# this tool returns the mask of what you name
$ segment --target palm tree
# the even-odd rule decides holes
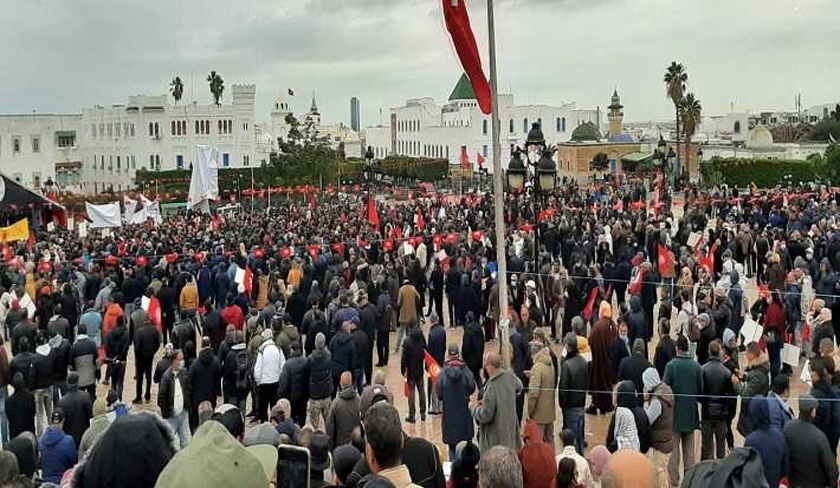
[[[209,87],[214,99],[216,105],[220,105],[220,100],[224,91],[224,82],[221,76],[214,71],[211,71],[207,78],[207,82],[209,83]]]
[[[680,110],[683,126],[683,131],[685,139],[686,162],[688,162],[689,151],[691,139],[696,132],[697,128],[701,122],[702,106],[699,100],[695,97],[693,93],[688,93],[680,103]]]
[[[182,99],[184,87],[181,78],[177,76],[170,82],[170,91],[175,101],[175,105]]]
[[[675,108],[676,132],[677,136],[676,141],[677,146],[676,151],[678,164],[679,166],[681,123],[680,104],[683,98],[688,76],[684,66],[680,63],[673,61],[667,68],[663,79],[666,86],[666,94],[671,100]]]

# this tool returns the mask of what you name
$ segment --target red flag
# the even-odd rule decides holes
[[[2,247],[2,251],[3,261],[5,262],[9,262],[14,256],[14,254],[10,246],[4,243],[3,243]]]
[[[673,255],[666,247],[661,244],[658,244],[658,266],[659,272],[661,276],[673,276],[674,268],[674,259]]]
[[[150,320],[155,326],[159,333],[162,333],[162,315],[161,310],[160,303],[157,297],[153,296],[150,299],[147,311]]]
[[[482,168],[485,161],[485,158],[479,153],[477,153],[477,164],[480,170]]]
[[[435,383],[437,378],[440,371],[440,366],[426,349],[424,352],[424,360],[426,369],[428,373],[433,384]]]
[[[597,295],[598,289],[597,287],[593,287],[589,295],[585,306],[582,312],[583,316],[586,320],[590,320],[592,318],[592,314],[595,302]]]
[[[376,208],[375,203],[375,199],[369,196],[368,201],[368,220],[371,225],[378,228],[380,224],[380,220]]]
[[[314,192],[313,192],[309,194],[309,206],[310,210],[315,210],[317,207],[317,200],[316,200]]]
[[[246,265],[244,279],[243,278],[244,283],[243,284],[245,292],[249,297],[251,295],[253,280],[253,274],[249,266]]]
[[[471,167],[471,162],[465,148],[462,151],[460,158],[460,164],[462,169],[470,169]]]
[[[310,244],[308,247],[308,252],[312,259],[317,259],[319,254],[319,246],[316,244]]]
[[[419,208],[418,208],[416,212],[415,223],[417,227],[417,229],[421,231],[425,229],[425,223],[423,215]]]
[[[641,292],[643,276],[642,272],[638,272],[629,287],[628,290],[631,295],[639,295]]]
[[[490,114],[492,109],[492,103],[490,86],[482,69],[480,56],[475,38],[471,28],[468,14],[464,0],[442,0],[445,22],[456,51],[466,74],[469,79],[480,108],[484,114]]]

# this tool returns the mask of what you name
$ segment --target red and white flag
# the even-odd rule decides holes
[[[481,168],[482,170],[485,159],[482,155],[481,153],[477,153],[477,164],[480,170]]]
[[[482,68],[480,53],[471,27],[465,0],[442,0],[445,23],[462,66],[471,84],[480,109],[485,114],[490,114],[492,110],[492,102],[490,86]]]

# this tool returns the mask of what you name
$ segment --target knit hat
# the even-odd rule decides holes
[[[735,333],[729,328],[725,328],[722,336],[724,345],[728,345],[731,339],[735,337]]]
[[[818,407],[818,402],[815,397],[807,393],[804,393],[799,398],[799,412],[810,412],[814,410]]]
[[[107,405],[104,399],[98,398],[93,404],[93,415],[96,416],[102,415],[107,413]]]
[[[633,355],[641,356],[645,356],[645,344],[644,340],[640,338],[636,338],[633,343],[632,347],[632,351]]]
[[[346,444],[336,448],[333,454],[333,467],[336,476],[342,483],[346,482],[347,478],[352,472],[357,462],[361,459],[362,455],[357,448],[350,444]]]
[[[325,349],[326,343],[326,338],[324,334],[320,332],[316,335],[315,341],[315,345],[316,349],[321,350]]]
[[[187,447],[172,459],[160,475],[155,486],[159,488],[205,488],[209,486],[268,486],[268,481],[262,463],[234,438],[228,432],[220,423],[211,420],[206,422],[198,429]]]
[[[642,379],[645,391],[649,391],[661,383],[661,379],[656,369],[652,367],[648,367],[642,374]]]

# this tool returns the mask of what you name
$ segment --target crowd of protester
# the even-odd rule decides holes
[[[431,196],[377,203],[375,210],[351,195],[318,202],[281,201],[268,208],[208,216],[176,213],[157,225],[128,226],[79,237],[75,230],[33,231],[34,241],[5,244],[0,295],[0,350],[0,486],[291,486],[293,448],[304,448],[310,486],[536,487],[643,486],[779,486],[833,486],[838,479],[836,454],[840,433],[840,372],[836,371],[840,284],[840,232],[834,193],[804,189],[684,191],[682,205],[671,206],[672,195],[650,201],[641,182],[622,186],[564,187],[537,205],[522,195],[509,196],[505,205],[507,274],[499,276],[491,195]],[[442,452],[431,440],[407,435],[402,425],[428,421],[428,416],[440,416]],[[586,437],[586,421],[598,415],[610,416],[605,439]],[[398,360],[404,391],[388,391],[385,367]],[[808,392],[797,397],[797,416],[788,403],[801,363]],[[404,419],[393,405],[395,394],[408,397]],[[508,303],[499,303],[500,279],[509,283]],[[502,306],[511,320],[508,328],[499,327]],[[134,375],[134,390],[125,389],[125,374]],[[701,454],[694,452],[699,430]]]

